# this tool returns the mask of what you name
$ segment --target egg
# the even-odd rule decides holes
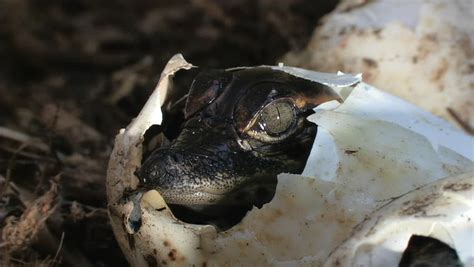
[[[328,102],[318,106],[308,120],[318,125],[318,132],[304,170],[302,174],[279,174],[275,197],[261,208],[254,207],[238,224],[223,232],[211,225],[200,225],[185,223],[176,218],[160,194],[154,189],[142,194],[137,191],[138,180],[134,173],[141,165],[143,136],[149,126],[162,124],[161,107],[168,91],[173,90],[171,80],[174,73],[194,67],[178,54],[168,62],[154,91],[138,116],[117,135],[109,163],[107,175],[108,210],[115,236],[123,252],[132,266],[157,266],[162,265],[183,266],[230,266],[234,265],[263,266],[333,266],[337,263],[348,265],[360,263],[376,266],[387,257],[387,262],[398,263],[411,234],[423,234],[444,240],[457,250],[463,263],[473,262],[473,252],[466,248],[474,227],[472,220],[473,208],[472,195],[473,163],[472,138],[443,120],[399,98],[382,91],[361,81],[361,75],[320,73],[286,66],[266,66],[303,78],[331,86],[343,99],[342,103]],[[432,198],[428,204],[422,207],[426,216],[416,217],[417,212],[402,212],[415,206],[426,195]],[[428,216],[435,213],[444,215],[439,217]]]
[[[472,25],[474,20],[474,2],[470,0],[447,1],[443,0],[418,0],[404,1],[380,0],[364,1],[342,0],[334,11],[326,15],[315,29],[310,41],[305,49],[289,52],[282,60],[287,64],[327,72],[345,71],[344,72],[364,72],[364,81],[392,94],[399,96],[434,114],[454,123],[472,132],[474,125],[473,85],[474,79],[473,71],[474,53],[474,29]]]

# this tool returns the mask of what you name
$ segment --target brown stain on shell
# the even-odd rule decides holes
[[[449,191],[457,192],[462,191],[466,191],[472,188],[472,184],[468,183],[450,183],[452,184],[448,184],[443,187],[444,190]]]
[[[130,250],[135,250],[135,238],[133,234],[128,234],[127,232],[126,239],[128,241],[129,247],[132,249]]]
[[[176,249],[171,249],[169,253],[168,254],[169,259],[172,261],[176,261],[177,259],[177,253]]]
[[[269,224],[277,221],[286,213],[280,209],[275,209],[270,213],[266,219]]]
[[[185,262],[186,258],[182,254],[181,256],[177,249],[173,247],[172,243],[168,240],[164,240],[162,244],[163,244],[164,247],[169,248],[169,250],[167,254],[165,254],[166,259],[162,259],[157,266],[167,265],[169,261],[170,262],[181,262],[180,264]],[[159,252],[155,249],[153,249],[153,253],[157,256],[159,256]],[[160,257],[158,258],[162,258],[164,257]]]
[[[360,151],[358,150],[345,150],[345,152],[344,150],[345,154],[350,155],[354,154]]]
[[[429,195],[424,197],[425,198],[416,199],[411,201],[407,201],[403,203],[404,207],[400,210],[400,215],[405,216],[418,215],[425,216],[426,214],[426,208],[427,208],[432,204],[433,204],[438,197],[438,194],[433,194]]]
[[[365,66],[371,68],[377,68],[378,66],[378,64],[376,60],[369,58],[364,57],[363,59],[362,57],[362,60]]]
[[[159,266],[157,260],[154,255],[148,254],[150,255],[146,255],[145,258],[144,258],[147,263],[148,267],[157,267]]]
[[[436,82],[440,81],[447,71],[449,67],[449,62],[445,59],[443,59],[438,67],[434,72],[431,78],[432,82]]]

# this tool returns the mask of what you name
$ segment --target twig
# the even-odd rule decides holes
[[[48,157],[25,151],[17,151],[19,150],[11,147],[4,146],[0,146],[0,149],[6,151],[6,152],[15,153],[22,156],[38,161],[56,162],[57,161],[53,158]],[[0,162],[5,161],[7,160],[0,160]]]
[[[14,151],[8,163],[6,172],[5,187],[2,187],[0,190],[0,197],[4,197],[3,196],[7,189],[10,184],[12,170],[16,161],[15,161],[17,154],[27,147],[28,146],[27,143],[22,143],[17,150]]]
[[[51,182],[51,186],[49,190],[30,204],[19,218],[16,218],[12,216],[7,218],[5,225],[1,231],[1,235],[3,242],[0,246],[6,247],[8,252],[20,251],[25,248],[30,246],[33,241],[38,235],[40,231],[46,227],[45,222],[57,209],[59,200],[59,185],[55,182]]]
[[[144,78],[138,73],[143,70],[150,67],[153,62],[153,57],[149,56],[146,56],[138,62],[132,65],[120,70],[113,74],[113,80],[119,81],[119,89],[115,91],[105,100],[111,104],[115,104],[123,98],[129,95],[140,81]]]
[[[65,234],[64,231],[63,231],[61,235],[60,244],[59,242],[58,248],[53,259],[52,260],[53,263],[56,263],[57,257],[58,257],[60,252],[62,248],[63,243]]]
[[[49,146],[42,142],[37,138],[32,137],[26,134],[6,127],[0,126],[0,137],[1,137],[19,142],[26,145],[35,147],[36,148],[45,152],[49,152],[50,150]]]

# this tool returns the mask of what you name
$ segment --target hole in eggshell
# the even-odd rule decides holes
[[[191,83],[193,78],[196,74],[197,70],[192,69],[185,71],[178,71],[173,79],[173,89],[169,90],[162,108],[163,121],[162,125],[151,125],[144,133],[144,139],[142,143],[143,150],[142,155],[142,163],[155,149],[168,146],[171,140],[174,140],[180,133],[182,123],[184,122],[184,107],[188,88]]]
[[[209,205],[193,206],[167,203],[174,216],[179,220],[186,223],[205,225],[213,225],[221,231],[226,230],[238,224],[246,215],[249,211],[255,207],[260,208],[265,204],[271,202],[275,194],[277,185],[277,180],[275,175],[275,179],[268,185],[253,187],[251,191],[235,192],[225,197],[221,202]],[[162,125],[153,125],[145,131],[143,144],[142,163],[157,149],[169,146],[178,137],[181,132],[182,126],[185,121],[183,109],[183,100],[186,96],[181,88],[179,93],[172,97],[168,97],[162,109],[163,115],[163,121]],[[169,155],[169,162],[177,162],[177,159],[173,159],[173,155]],[[230,205],[226,204],[227,200],[233,200],[232,203],[240,203]],[[249,203],[249,197],[254,201],[250,204],[240,205],[241,203]],[[176,77],[173,80],[174,84],[184,84],[179,82],[175,83]],[[159,190],[158,188],[147,188],[147,190],[154,189]],[[298,149],[293,152],[300,154]],[[305,163],[308,155],[306,154]]]
[[[447,244],[437,239],[431,237],[418,235],[412,235],[409,241],[406,249],[403,254],[399,264],[400,267],[409,266],[463,266],[455,250]]]
[[[134,195],[131,196],[131,200],[133,204],[133,207],[131,213],[129,214],[128,221],[128,227],[134,232],[138,232],[140,229],[142,225],[141,209],[140,204],[139,204],[142,197],[141,193]]]
[[[273,199],[276,190],[277,182],[275,176],[275,181],[271,188],[265,187],[260,187],[253,191],[258,202],[251,205],[233,206],[216,204],[214,205],[208,205],[196,208],[190,208],[186,206],[169,204],[168,205],[175,218],[186,223],[204,225],[213,225],[220,230],[223,231],[228,229],[239,223],[254,206],[260,208],[265,204],[269,202]],[[153,125],[144,133],[144,140],[142,144],[143,149],[142,156],[142,163],[151,155],[154,150],[168,146],[179,133],[179,128],[183,121],[183,117],[175,114],[165,114],[163,125]],[[129,227],[134,231],[138,231],[141,225],[140,215],[138,210],[140,206],[135,204],[129,222]],[[238,200],[239,198],[244,199],[247,197],[246,192],[239,192],[229,197]],[[167,124],[170,120],[176,122],[172,124]]]
[[[163,126],[161,125],[151,125],[147,130],[144,135],[144,139],[142,143],[142,164],[145,159],[149,157],[149,156],[156,148],[165,146],[169,144],[169,139],[164,135],[163,130]]]
[[[181,221],[192,224],[207,225],[213,225],[218,229],[222,231],[229,229],[240,222],[245,216],[250,209],[247,207],[233,207],[218,205],[213,205],[207,209],[212,209],[213,214],[211,215],[196,211],[185,206],[181,205],[169,205],[170,208],[174,216]]]
[[[130,229],[134,232],[138,232],[141,227],[142,223],[141,217],[141,213],[135,214],[137,213],[132,213],[131,216],[128,221]]]

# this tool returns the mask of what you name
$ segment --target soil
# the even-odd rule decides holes
[[[248,65],[275,64],[282,55],[289,51],[303,49],[319,19],[335,7],[337,1],[285,0],[227,1],[222,0],[160,1],[142,0],[138,1],[48,0],[27,1],[3,0],[0,6],[0,266],[28,265],[37,266],[128,266],[126,261],[116,243],[109,222],[106,207],[105,179],[108,157],[113,145],[114,136],[136,116],[157,82],[161,69],[173,54],[181,52],[190,63],[208,68],[221,68]]]

